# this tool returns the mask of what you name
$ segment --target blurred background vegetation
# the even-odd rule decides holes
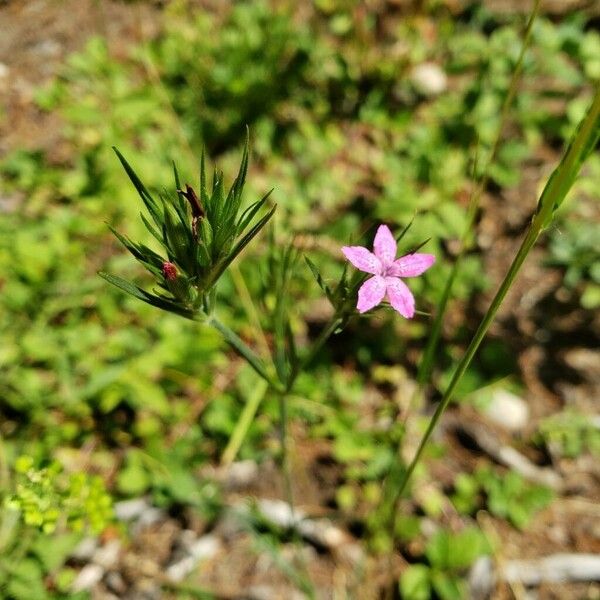
[[[433,312],[458,248],[475,173],[485,165],[499,125],[500,108],[519,53],[528,6],[518,2],[488,3],[327,0],[305,2],[85,2],[97,25],[77,27],[78,8],[37,3],[0,2],[0,33],[6,27],[0,82],[0,180],[0,494],[28,507],[39,483],[31,480],[31,468],[49,481],[58,507],[86,486],[93,528],[105,521],[104,494],[91,479],[75,484],[60,475],[85,472],[99,476],[116,500],[149,495],[153,504],[173,513],[190,506],[210,524],[225,503],[221,488],[200,471],[219,462],[256,381],[212,332],[133,301],[95,275],[103,269],[148,283],[109,233],[107,222],[136,239],[150,241],[139,220],[139,203],[110,147],[116,144],[150,188],[172,187],[172,159],[185,180],[196,184],[201,148],[233,176],[247,124],[250,128],[252,154],[247,203],[274,187],[277,239],[295,239],[331,278],[340,272],[342,243],[371,239],[374,224],[384,222],[399,230],[415,217],[405,249],[431,237],[427,249],[439,256],[436,268],[411,284],[421,311]],[[599,156],[592,157],[556,227],[551,230],[456,398],[480,415],[498,385],[531,401],[531,419],[518,434],[519,444],[543,455],[549,446],[562,460],[600,451],[598,427],[590,424],[598,367],[572,357],[592,352],[597,341],[600,294]],[[458,276],[436,364],[431,397],[435,399],[514,250],[545,179],[600,81],[600,36],[593,10],[544,11],[536,21],[522,76],[497,159],[492,163],[473,245]],[[404,414],[428,328],[428,316],[407,322],[386,311],[354,323],[301,379],[291,410],[299,448],[293,463],[308,478],[310,448],[319,448],[324,466],[335,471],[335,481],[323,485],[320,501],[376,552],[377,526],[367,521],[390,463],[398,430],[389,423],[398,410]],[[449,484],[415,503],[403,525],[408,545],[422,538],[419,521],[434,518],[442,529],[426,545],[400,550],[421,566],[403,583],[406,598],[427,598],[431,584],[440,598],[461,597],[461,575],[488,543],[474,544],[469,532],[451,542],[467,549],[465,559],[449,565],[435,548],[448,542],[445,503],[451,500],[466,523],[481,508],[517,528],[525,528],[537,510],[550,502],[549,494],[489,464],[474,470],[454,457]],[[59,560],[51,560],[34,543],[54,529],[55,514],[31,518],[30,544],[17,553],[18,528],[0,537],[0,552],[17,558],[0,560],[0,581],[14,598],[75,597],[68,591],[76,572],[67,560],[79,536],[57,532]],[[260,283],[267,252],[258,242],[220,286],[224,319],[255,344],[245,311],[272,302]],[[308,268],[299,268],[294,293],[298,303],[293,327],[299,341],[316,334],[328,311]],[[263,464],[276,454],[276,404],[267,396],[237,455]],[[31,35],[32,16],[42,22],[45,14],[53,26]],[[434,455],[453,454],[442,436]],[[7,33],[21,27],[22,43]],[[422,471],[421,480],[429,484],[435,477]]]

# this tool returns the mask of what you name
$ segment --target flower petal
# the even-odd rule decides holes
[[[436,259],[434,255],[431,254],[416,253],[412,254],[406,255],[396,260],[388,269],[388,275],[395,277],[414,277],[420,275],[432,266]]]
[[[357,308],[361,314],[378,305],[383,300],[386,290],[386,281],[383,277],[376,275],[363,283],[359,290],[358,295]]]
[[[374,254],[380,259],[384,266],[384,267],[390,265],[395,259],[397,248],[396,242],[389,228],[385,225],[380,225],[377,231],[374,241]]]
[[[353,266],[362,271],[373,274],[380,275],[382,270],[382,265],[380,260],[372,253],[367,248],[356,246],[346,247],[346,246],[341,248],[346,258],[350,261]]]
[[[414,296],[404,282],[395,277],[386,277],[385,281],[388,298],[392,307],[404,317],[409,319],[414,316],[415,308],[415,303]]]

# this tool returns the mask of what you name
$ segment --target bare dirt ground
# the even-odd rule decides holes
[[[114,54],[160,27],[160,4],[86,0],[11,0],[0,3],[0,156],[16,148],[43,149],[53,161],[67,158],[61,152],[61,124],[55,116],[38,111],[33,102],[34,89],[54,76],[69,54],[81,48],[92,35],[105,35]],[[529,431],[540,419],[566,406],[576,406],[590,414],[597,414],[600,389],[598,340],[600,336],[600,314],[592,315],[564,302],[558,290],[560,272],[540,268],[541,250],[528,261],[491,334],[504,337],[517,354],[522,378],[528,390],[525,399],[532,411]],[[169,515],[160,513],[154,521],[133,527],[130,541],[122,546],[112,569],[113,576],[94,586],[94,598],[161,598],[157,585],[164,581],[165,566],[172,563],[186,529],[198,536],[213,534],[217,548],[195,577],[198,585],[214,590],[219,598],[294,598],[273,556],[265,551],[257,551],[253,537],[224,518],[211,532],[191,514]],[[591,458],[553,462],[525,445],[527,431],[523,432],[519,449],[541,466],[553,469],[564,483],[564,492],[522,532],[488,515],[479,524],[502,543],[500,561],[544,556],[558,552],[600,553],[600,468]],[[513,255],[533,202],[540,164],[532,164],[518,193],[510,193],[501,198],[486,197],[479,230],[484,237],[487,272],[492,281],[499,281],[508,266],[508,257]],[[353,592],[352,598],[378,598],[382,565],[373,560],[363,564],[364,573],[357,572],[356,559],[346,550],[358,547],[345,522],[338,522],[344,537],[344,548],[324,548],[314,542],[304,545],[306,565],[313,581],[323,589]],[[331,457],[327,443],[309,441],[299,426],[295,432],[294,479],[302,510],[311,516],[337,518],[328,506],[341,476]],[[482,420],[464,407],[453,408],[443,428],[449,447],[448,459],[437,473],[441,486],[460,470],[472,470],[486,453],[465,444],[451,424],[462,419]],[[600,584],[543,584],[532,597],[519,586],[498,585],[492,597],[553,599],[600,598]],[[280,498],[280,482],[273,465],[266,464],[251,473],[245,481],[230,484],[229,501],[233,506],[245,497]],[[490,423],[483,423],[501,443],[515,445],[515,440]],[[490,300],[482,296],[473,308],[474,320]],[[539,330],[550,329],[550,339],[539,339]],[[598,4],[578,2],[594,11]],[[449,511],[447,519],[450,524],[458,518]],[[114,536],[109,531],[103,542],[108,543]]]

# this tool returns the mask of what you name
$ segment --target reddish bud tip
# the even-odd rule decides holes
[[[162,273],[166,280],[171,281],[176,280],[178,273],[176,266],[172,263],[167,261],[163,263],[162,268]]]

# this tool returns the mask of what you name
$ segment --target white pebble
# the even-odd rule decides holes
[[[104,574],[104,568],[96,564],[91,563],[87,565],[80,571],[72,585],[72,591],[77,592],[90,590],[92,588],[101,581]]]
[[[413,85],[418,92],[425,96],[436,96],[446,91],[448,84],[447,76],[440,66],[435,63],[429,62],[415,66],[411,71],[410,78]]]
[[[527,404],[523,399],[508,391],[503,389],[498,389],[493,392],[490,403],[486,406],[485,411],[486,416],[495,423],[510,431],[518,431],[523,429],[526,425],[529,419],[529,408]]]

